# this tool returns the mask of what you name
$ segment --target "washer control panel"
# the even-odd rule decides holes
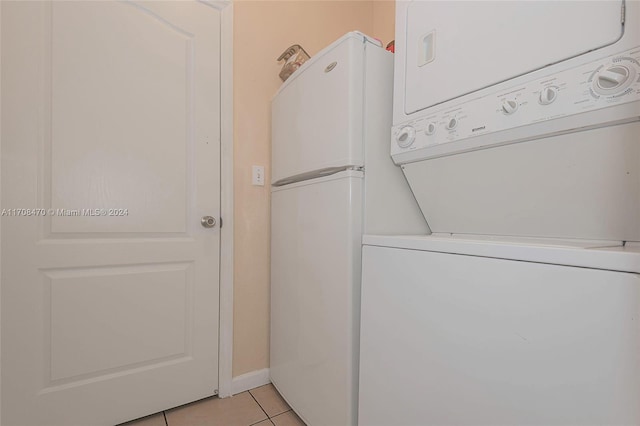
[[[513,131],[511,135],[503,138],[477,137],[507,131],[557,119],[640,101],[640,46],[629,51],[516,86],[504,89],[437,111],[425,111],[421,116],[392,128],[391,153],[397,163],[408,162],[507,143],[511,141],[527,139],[526,131]],[[543,135],[550,132],[560,132],[583,126],[568,122],[563,130],[556,125],[544,129],[531,127],[531,134]],[[616,121],[609,116],[601,119],[592,119],[587,125],[596,125],[604,121]],[[631,107],[631,115],[640,116],[640,104],[636,111]],[[414,151],[421,151],[415,159],[406,154]],[[482,139],[482,142],[471,142],[471,139]],[[530,134],[528,139],[534,139]]]

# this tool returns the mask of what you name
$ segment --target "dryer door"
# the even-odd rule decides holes
[[[613,44],[623,35],[624,2],[620,0],[598,1],[424,1],[414,0],[405,10],[406,33],[405,58],[406,63],[405,112],[409,114],[584,53]]]

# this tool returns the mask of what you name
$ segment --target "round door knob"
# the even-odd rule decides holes
[[[211,228],[215,227],[216,223],[216,219],[214,217],[210,216],[203,216],[201,220],[201,223],[203,227],[207,228]]]
[[[539,99],[539,103],[543,105],[548,105],[552,103],[557,99],[558,91],[557,87],[550,86],[552,87],[547,87],[543,89],[540,93]]]
[[[514,99],[507,99],[509,100],[505,100],[502,104],[502,110],[504,114],[508,115],[512,114],[517,111],[519,105],[518,104]]]
[[[416,132],[414,128],[410,126],[407,126],[402,128],[396,138],[398,146],[402,148],[406,148],[412,145],[415,139]]]

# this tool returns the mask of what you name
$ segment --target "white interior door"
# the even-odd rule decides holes
[[[220,11],[205,2],[2,2],[2,7],[2,287],[2,425],[102,425],[115,424],[214,394],[218,386],[219,227],[205,228],[200,223],[202,216],[220,217]]]

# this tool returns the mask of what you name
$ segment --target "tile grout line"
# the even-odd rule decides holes
[[[272,421],[274,418],[287,413],[289,412],[293,412],[297,416],[291,407],[290,407],[287,402],[287,406],[289,406],[289,409],[279,413],[275,414],[271,417],[262,406],[257,399],[252,393],[251,391],[258,388],[254,388],[254,389],[247,390],[247,391],[254,400],[265,414],[268,418],[265,420],[269,420],[271,424],[275,425],[276,424]],[[258,422],[248,426],[253,426],[259,423],[261,422],[259,422]],[[277,394],[282,398],[282,397],[276,389]],[[261,387],[263,386],[258,386]]]
[[[267,418],[266,420],[270,420],[270,418],[268,414],[253,395],[250,390],[247,391],[251,397],[256,403],[263,412]],[[260,420],[263,421],[265,420]],[[259,423],[258,421],[257,423]]]
[[[289,412],[294,410],[291,408],[289,408],[289,409],[280,413],[278,413],[271,417],[269,417],[269,419],[273,419],[273,418]]]
[[[165,422],[165,426],[169,426],[168,423],[167,417],[166,415],[166,411],[161,412],[163,413],[164,420]]]

